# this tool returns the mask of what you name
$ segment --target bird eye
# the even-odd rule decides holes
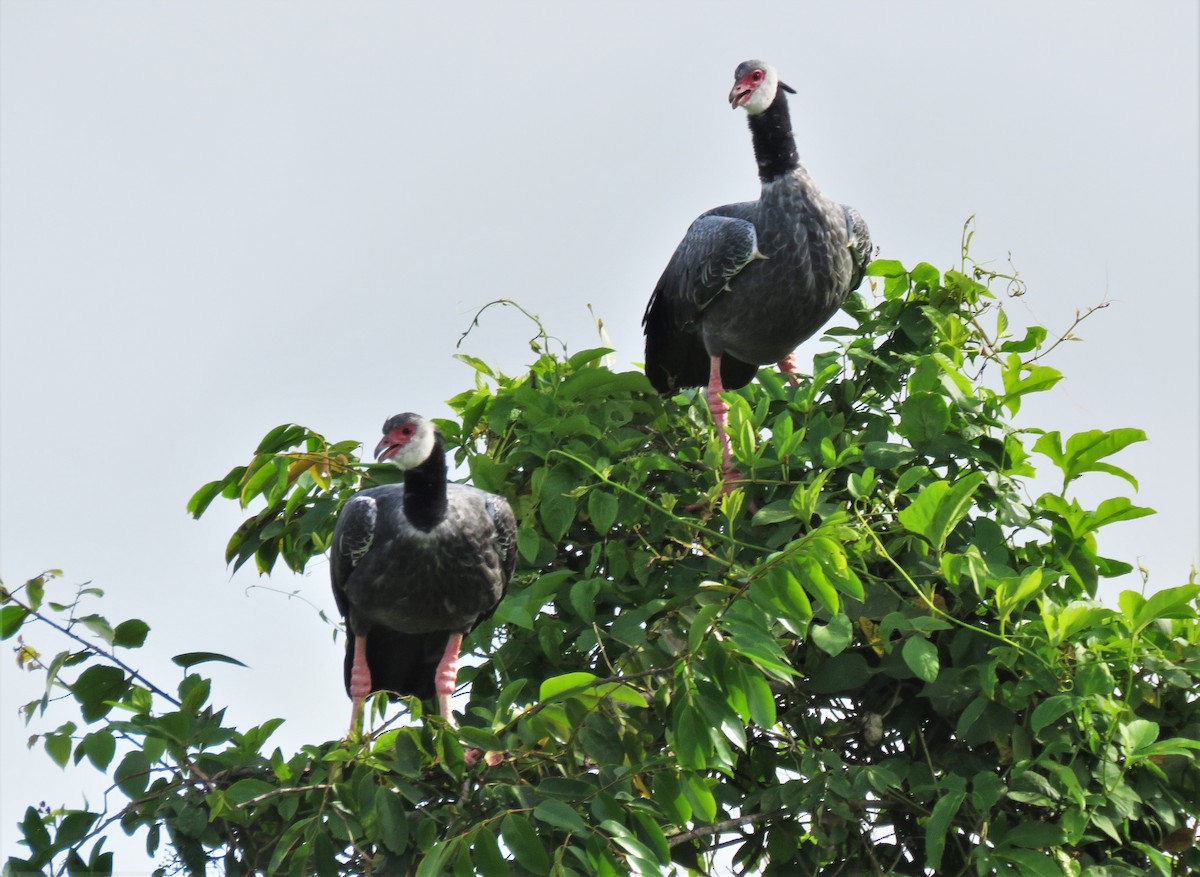
[[[763,79],[763,71],[759,70],[755,70],[753,74],[753,79],[756,83]]]
[[[405,425],[401,430],[401,434],[407,436],[412,435],[415,429],[410,425]]]

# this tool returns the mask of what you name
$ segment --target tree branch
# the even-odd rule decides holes
[[[732,829],[747,825],[752,825],[770,819],[783,813],[783,809],[767,812],[760,812],[732,819],[673,835],[666,839],[670,848],[694,839],[723,833]]]
[[[112,653],[84,639],[77,634],[53,621],[38,610],[20,600],[10,592],[6,597],[6,602],[11,602],[26,610],[26,612],[92,652],[110,661],[128,674],[132,679],[136,679],[150,691],[166,700],[178,708],[182,706],[180,701],[155,685]]]

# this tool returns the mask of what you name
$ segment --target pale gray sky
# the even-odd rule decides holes
[[[191,491],[246,459],[266,430],[288,420],[372,444],[386,415],[405,409],[446,416],[444,400],[469,385],[472,373],[450,357],[475,308],[497,297],[516,298],[576,350],[595,344],[588,302],[604,320],[622,365],[641,360],[640,316],[657,276],[692,218],[713,205],[755,197],[758,185],[744,118],[725,104],[735,64],[752,56],[770,61],[798,92],[791,104],[801,158],[828,194],[862,210],[884,257],[954,266],[964,219],[978,216],[974,256],[1002,268],[1010,253],[1030,292],[1008,308],[1014,320],[1065,329],[1077,308],[1112,302],[1049,360],[1068,380],[1022,410],[1019,422],[1069,432],[1140,426],[1151,438],[1116,459],[1142,481],[1135,501],[1161,513],[1103,531],[1104,553],[1146,565],[1153,589],[1183,583],[1198,554],[1198,5],[1188,0],[1158,2],[656,3],[353,4],[244,2],[80,4],[3,0],[0,24],[0,574],[10,587],[50,566],[106,589],[102,614],[148,621],[152,638],[133,662],[164,685],[177,679],[168,656],[193,649],[229,652],[252,669],[215,668],[215,697],[241,725],[286,717],[276,740],[286,748],[343,734],[349,709],[341,685],[341,651],[310,605],[257,589],[252,572],[229,578],[221,551],[239,516],[227,502],[197,524],[183,510]],[[16,823],[28,802],[76,803],[104,787],[90,767],[61,772],[40,752],[23,756],[27,731],[14,710],[39,692],[6,648],[0,666],[0,855],[18,854]],[[528,360],[529,327],[511,311],[493,310],[463,349],[515,371]],[[332,612],[325,562],[314,561],[307,577],[262,580]],[[1097,475],[1079,486],[1083,502],[1129,492],[1125,482]],[[799,350],[802,364],[822,345],[815,338]]]

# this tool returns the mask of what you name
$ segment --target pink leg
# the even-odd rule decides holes
[[[778,363],[779,370],[783,373],[788,375],[789,383],[795,386],[801,382],[796,373],[798,372],[798,366],[794,351]]]
[[[451,707],[451,698],[456,688],[457,672],[457,664],[463,637],[462,633],[451,633],[447,646],[436,672],[435,683],[441,713],[451,728],[457,727]],[[464,759],[467,766],[472,766],[478,762],[480,754],[479,749],[470,749],[464,752]]]
[[[742,477],[740,473],[733,469],[731,443],[726,429],[728,420],[729,405],[719,395],[724,391],[720,373],[720,357],[713,356],[711,360],[710,377],[708,387],[708,401],[721,444],[724,484],[721,491],[728,493],[733,489],[729,481]]]
[[[463,636],[461,633],[451,633],[445,651],[436,671],[435,684],[441,713],[451,727],[456,726],[451,707],[451,697],[455,691],[457,675],[457,664]]]
[[[350,680],[350,695],[352,699],[352,718],[351,725],[352,731],[360,716],[363,702],[366,697],[371,691],[371,680],[366,655],[366,636],[355,636],[354,655]]]

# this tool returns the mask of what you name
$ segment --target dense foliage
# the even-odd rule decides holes
[[[729,395],[734,456],[745,480],[721,494],[719,452],[701,393],[660,399],[639,371],[615,372],[601,364],[604,349],[552,356],[544,337],[529,372],[509,378],[470,356],[475,385],[450,401],[458,417],[438,424],[475,485],[507,496],[520,521],[518,574],[499,610],[466,641],[484,656],[460,675],[471,694],[457,732],[410,700],[413,723],[383,722],[364,738],[313,744],[289,755],[267,744],[279,719],[245,731],[226,726],[205,678],[192,668],[176,692],[161,690],[114,657],[143,643],[148,628],[136,619],[115,626],[82,608],[86,593],[61,605],[45,600],[46,577],[4,596],[3,638],[39,619],[77,638],[53,659],[21,651],[75,698],[79,717],[39,736],[57,763],[86,760],[111,776],[128,802],[108,813],[30,808],[21,826],[30,853],[5,871],[109,872],[102,831],[115,818],[128,831],[147,827],[152,851],[165,840],[190,874],[219,859],[227,873],[616,874],[739,868],[770,874],[873,874],[1170,875],[1200,871],[1194,832],[1200,809],[1199,625],[1194,581],[1146,596],[1126,590],[1114,608],[1095,602],[1098,581],[1131,569],[1099,552],[1098,530],[1151,512],[1120,495],[1087,509],[1071,494],[1074,480],[1090,472],[1137,488],[1111,455],[1145,436],[1134,428],[1066,436],[1011,425],[1024,397],[1051,388],[1061,375],[1042,361],[1051,344],[1040,326],[1012,338],[986,272],[874,262],[880,296],[853,296],[846,307],[857,327],[836,332],[798,384],[765,369],[755,384]],[[314,431],[287,424],[266,436],[249,464],[198,490],[188,509],[198,517],[218,496],[257,508],[227,545],[231,563],[298,569],[327,548],[338,507],[361,484],[389,477],[390,469],[359,463],[356,442],[330,443]],[[1030,496],[1035,463],[1060,476],[1061,490]],[[202,653],[176,659],[189,669],[223,657]],[[27,714],[44,714],[54,687]],[[465,747],[488,753],[469,765]]]

